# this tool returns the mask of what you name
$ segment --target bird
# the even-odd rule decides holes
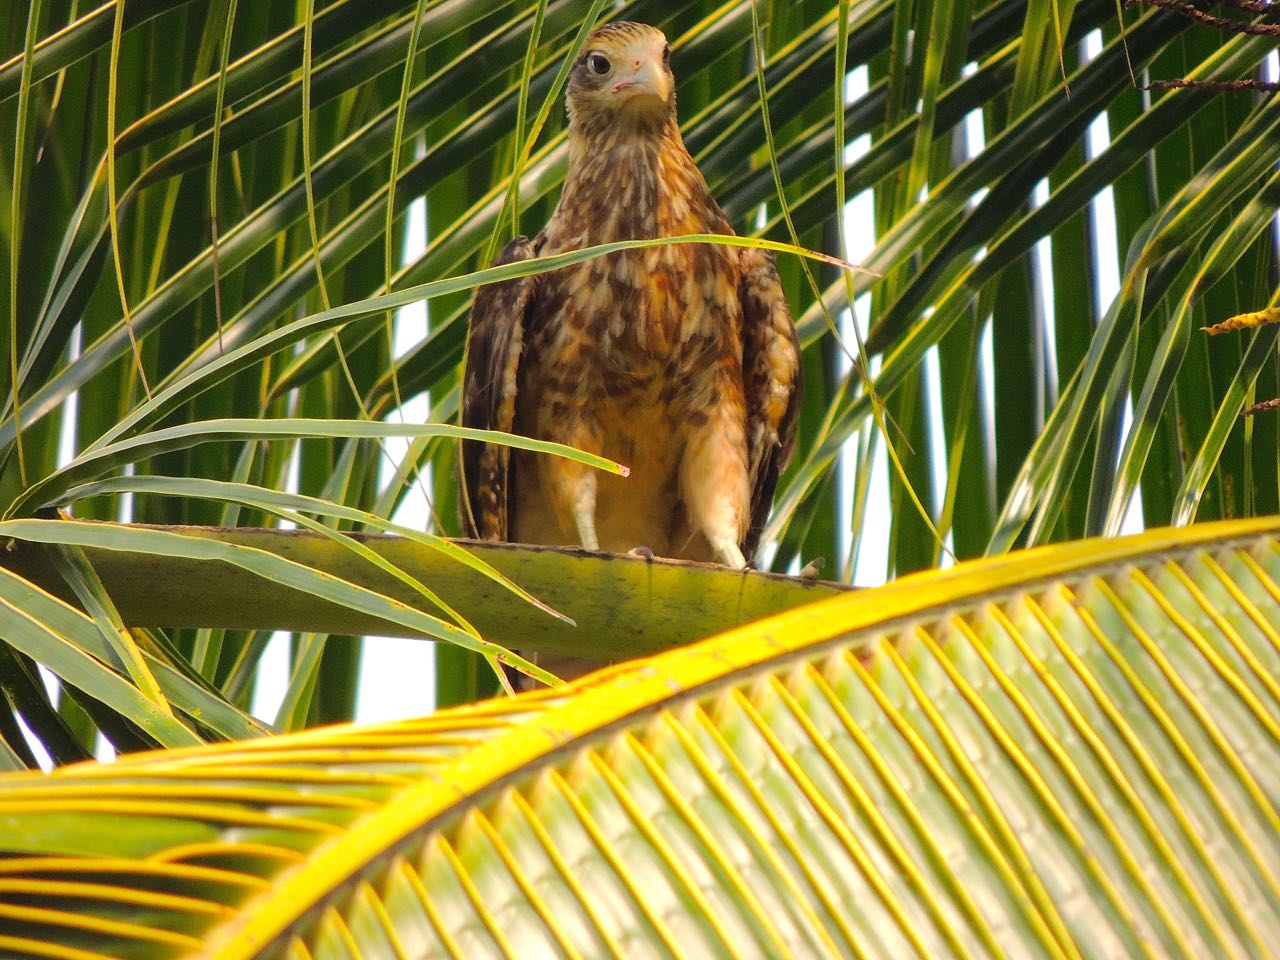
[[[778,478],[793,452],[802,376],[799,342],[773,257],[765,249],[690,242],[614,252],[552,271],[481,286],[472,303],[461,402],[461,425],[564,443],[629,465],[625,479],[561,457],[475,440],[462,441],[460,510],[464,531],[473,538],[626,553],[637,548],[662,557],[716,562],[742,570],[756,552]],[[501,265],[619,240],[734,233],[679,133],[668,39],[655,26],[623,21],[597,26],[589,35],[566,81],[569,167],[554,214],[535,236],[514,238],[494,261]]]

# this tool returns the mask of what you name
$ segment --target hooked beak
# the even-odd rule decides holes
[[[650,56],[637,62],[630,77],[622,77],[610,87],[612,93],[621,95],[628,100],[644,96],[655,97],[663,103],[667,102],[671,91],[669,77],[658,62]]]

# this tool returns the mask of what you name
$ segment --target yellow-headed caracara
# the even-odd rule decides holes
[[[795,328],[772,258],[763,250],[695,243],[623,251],[548,273],[482,287],[474,299],[464,385],[463,424],[565,443],[628,464],[630,477],[616,477],[564,459],[475,442],[463,443],[462,460],[467,500],[461,508],[468,531],[479,538],[619,551],[645,546],[660,556],[715,561],[741,569],[755,552],[777,480],[792,451],[801,372]],[[567,81],[570,165],[554,216],[535,237],[513,239],[497,261],[504,263],[626,239],[734,232],[682,141],[677,122],[669,49],[663,33],[650,26],[622,21],[598,27],[590,36]]]

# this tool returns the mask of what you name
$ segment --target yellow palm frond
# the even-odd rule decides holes
[[[496,700],[410,722],[329,728],[245,743],[180,749],[0,779],[0,951],[7,955],[76,957],[583,956],[711,955],[808,956],[1267,956],[1280,941],[1280,518],[1061,545],[974,563],[815,603],[670,653],[600,673],[558,692]]]

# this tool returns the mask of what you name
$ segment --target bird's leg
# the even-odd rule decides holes
[[[549,458],[543,469],[552,489],[552,500],[565,533],[576,531],[578,542],[584,549],[595,551],[600,549],[596,528],[597,478],[593,468],[572,461]],[[581,424],[570,435],[555,438],[583,450],[599,450],[599,444],[591,430]]]
[[[722,535],[711,540],[711,546],[722,564],[736,570],[744,570],[747,566],[747,562],[738,544],[732,539]]]
[[[581,546],[587,550],[598,552],[600,548],[595,525],[596,491],[596,479],[593,473],[585,473],[580,477],[577,488],[571,496],[570,502],[573,519],[576,526]]]
[[[747,564],[740,547],[749,524],[750,500],[742,406],[739,392],[737,401],[731,396],[712,406],[708,416],[691,429],[680,470],[681,493],[692,526],[703,533],[719,562],[736,569],[743,569]],[[689,418],[696,424],[699,416]]]

